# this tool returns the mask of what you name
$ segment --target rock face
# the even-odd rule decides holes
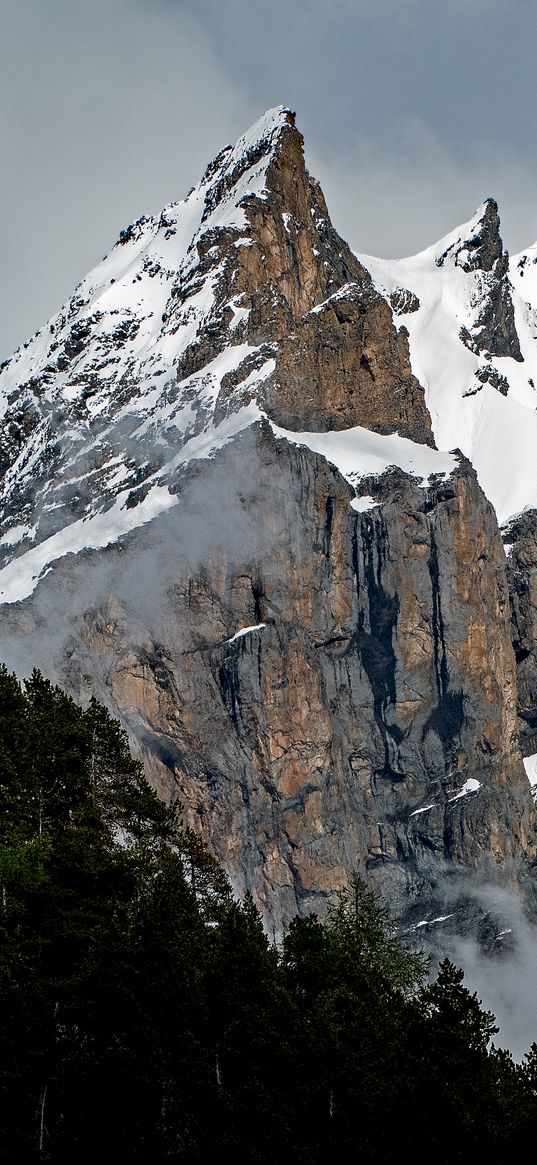
[[[259,515],[274,540],[256,560],[238,565],[219,559],[218,570],[177,583],[175,619],[192,637],[179,659],[170,639],[159,648],[170,686],[163,696],[161,679],[136,651],[116,664],[110,680],[116,703],[158,735],[161,752],[180,747],[172,769],[192,823],[200,825],[241,891],[248,887],[276,928],[298,910],[323,910],[323,901],[357,868],[403,913],[411,906],[443,909],[445,864],[476,869],[519,863],[534,856],[533,809],[517,743],[516,688],[503,553],[493,514],[470,471],[463,469],[449,483],[423,492],[398,471],[380,483],[381,505],[359,515],[350,508],[349,490],[325,462],[288,447],[281,451],[267,432],[258,434],[252,455],[259,472]],[[146,717],[158,694],[161,713]]]
[[[537,511],[533,510],[519,516],[506,528],[505,537],[509,549],[508,566],[508,576],[511,599],[513,644],[517,665],[518,709],[520,720],[520,741],[524,756],[535,754],[537,750]]]
[[[251,889],[269,925],[278,930],[297,911],[322,910],[357,868],[411,921],[446,913],[446,894],[453,912],[453,886],[446,886],[446,870],[517,879],[517,870],[534,858],[533,807],[517,743],[516,685],[503,550],[494,516],[470,468],[464,465],[448,480],[424,490],[398,469],[367,485],[376,489],[378,504],[362,513],[352,509],[353,489],[325,459],[277,439],[266,424],[247,431],[188,487],[185,507],[204,493],[206,476],[218,472],[221,498],[245,518],[244,538],[259,529],[250,554],[237,558],[235,546],[215,545],[194,568],[188,563],[179,519],[172,514],[105,555],[89,557],[83,568],[67,564],[43,582],[25,630],[35,644],[58,593],[72,620],[57,666],[62,678],[82,699],[94,690],[118,710],[142,748],[149,771],[163,795],[180,797],[188,823],[201,831],[229,872],[239,893]],[[133,596],[127,581],[145,576],[149,597]],[[149,610],[157,578],[167,581],[153,613]],[[18,642],[23,635],[20,613],[12,607]],[[173,562],[162,546],[176,546]],[[234,493],[237,462],[243,467]]]
[[[516,670],[505,558],[495,514],[467,460],[436,450],[423,388],[412,371],[410,354],[428,312],[430,271],[417,292],[405,277],[382,283],[381,263],[370,272],[333,230],[320,188],[305,170],[301,138],[290,112],[279,108],[216,158],[187,200],[124,231],[112,254],[82,282],[69,304],[8,363],[0,375],[4,396],[0,606],[5,659],[22,671],[36,664],[82,699],[93,692],[121,716],[163,797],[179,799],[185,817],[224,863],[238,892],[252,891],[269,926],[278,931],[297,910],[322,912],[357,869],[412,923],[453,915],[460,930],[473,878],[527,883],[534,858],[535,812],[518,742]],[[484,296],[465,318],[472,344],[520,363],[494,203],[466,237],[453,239],[432,268],[478,279]],[[532,600],[515,582],[518,655],[535,651]],[[492,364],[478,390],[505,404],[500,372]],[[511,561],[510,572],[532,570],[537,554],[526,538]],[[533,672],[527,664],[527,705],[532,715]]]
[[[305,170],[302,138],[295,126],[293,113],[285,113],[277,147],[266,170],[266,190],[263,198],[247,197],[243,204],[248,226],[248,245],[232,251],[238,240],[231,231],[207,232],[200,254],[202,272],[207,279],[224,270],[219,295],[224,303],[234,294],[247,318],[236,326],[236,336],[275,358],[275,372],[266,380],[259,398],[267,414],[283,428],[299,431],[337,430],[359,425],[381,432],[397,432],[433,445],[430,417],[425,405],[423,390],[411,372],[406,329],[396,329],[384,299],[374,290],[370,276],[332,226],[321,189]],[[181,373],[198,371],[228,343],[227,330],[208,337],[206,331],[185,354]],[[236,166],[216,185],[212,198],[220,201],[257,159],[263,147],[258,144],[254,150],[243,154]],[[224,385],[218,402],[219,410],[249,399],[243,388],[233,394],[233,378]]]
[[[312,311],[281,344],[275,377],[267,386],[265,405],[267,413],[282,427],[293,430],[336,430],[358,425],[383,433],[398,432],[415,440],[434,444],[421,390],[411,373],[406,331],[402,328],[396,333],[383,300],[356,284],[345,289]],[[395,403],[398,421],[393,421]]]

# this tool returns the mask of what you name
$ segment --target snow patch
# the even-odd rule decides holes
[[[435,918],[427,920],[423,920],[416,924],[415,925],[414,929],[418,929],[425,926],[429,926],[444,922],[453,916],[452,914],[449,914],[445,916],[439,916]]]
[[[533,798],[537,801],[537,753],[522,759],[531,789]]]
[[[282,212],[282,217],[286,233],[290,236],[291,232],[289,224],[292,220],[291,214],[287,212]]]
[[[239,296],[230,301],[229,306],[233,312],[233,318],[229,326],[233,333],[240,323],[247,321],[250,315],[250,309],[240,305],[240,300],[243,296]]]
[[[361,427],[323,433],[286,431],[270,421],[275,436],[286,440],[292,444],[305,446],[322,455],[336,467],[349,482],[354,483],[362,477],[371,475],[380,476],[390,467],[396,466],[418,479],[420,485],[426,487],[433,476],[438,480],[449,477],[459,465],[455,455],[441,452],[424,445],[418,444],[397,434],[381,435]]]
[[[364,496],[354,498],[349,502],[352,509],[359,513],[366,512],[378,506],[380,503],[369,495],[362,495]]]
[[[414,811],[410,815],[411,817],[425,813],[434,808],[434,802],[425,806]]]
[[[36,526],[31,527],[23,525],[17,525],[12,527],[4,534],[0,540],[0,545],[5,546],[12,546],[16,545],[26,538],[34,539],[37,530]]]
[[[475,778],[468,778],[459,792],[454,796],[448,799],[448,803],[451,803],[464,797],[471,793],[476,792],[481,788],[481,783]]]
[[[241,638],[253,632],[259,631],[267,626],[264,622],[259,624],[247,626],[240,629],[232,636],[227,640],[228,643],[232,643]]]
[[[316,305],[310,310],[309,314],[320,314],[327,306],[340,300],[347,298],[357,284],[353,282],[349,282],[335,292],[325,300]]]

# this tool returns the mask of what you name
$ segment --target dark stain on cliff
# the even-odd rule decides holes
[[[330,556],[330,550],[332,533],[334,509],[334,502],[333,498],[329,496],[326,500],[324,532],[323,537],[323,553],[327,560]]]
[[[334,514],[334,500],[330,495],[326,500],[322,550],[324,558],[323,579],[325,589],[329,589],[331,568],[330,559],[331,545]]]
[[[363,610],[359,612],[357,630],[347,650],[357,649],[373,693],[374,715],[383,744],[384,752],[384,765],[379,775],[395,780],[404,779],[404,775],[395,770],[390,760],[389,737],[397,743],[401,740],[401,733],[397,726],[386,724],[386,713],[388,706],[396,704],[396,682],[395,677],[396,661],[393,643],[393,635],[399,612],[399,599],[397,594],[391,594],[384,588],[382,580],[387,533],[384,523],[381,519],[375,521],[367,520],[362,523],[362,545],[365,582],[367,589],[369,632],[365,626],[365,614]],[[357,539],[352,548],[357,581],[359,577]]]
[[[187,758],[185,753],[179,748],[175,742],[168,737],[160,736],[146,728],[140,735],[141,741],[168,769],[174,775],[176,768],[183,770],[187,768]]]
[[[440,589],[439,581],[440,577],[437,547],[433,529],[430,528],[430,542],[431,548],[428,566],[431,580],[432,594],[432,624],[434,647],[434,664],[437,690],[440,704],[447,690],[449,679],[445,641],[444,626],[441,604]]]
[[[255,622],[258,624],[264,621],[262,611],[262,601],[264,597],[263,588],[261,581],[258,577],[252,578],[251,585],[252,595],[254,603],[254,614]]]
[[[237,730],[239,729],[239,722],[242,717],[241,709],[240,686],[237,655],[233,654],[225,658],[219,669],[218,676],[220,689],[223,701],[230,717]]]
[[[423,739],[429,731],[434,731],[439,737],[446,756],[446,763],[451,763],[454,745],[459,740],[464,722],[464,700],[463,691],[449,691],[449,673],[445,640],[445,630],[441,604],[440,581],[440,572],[437,547],[434,530],[430,527],[430,543],[431,547],[428,565],[431,582],[432,596],[432,624],[434,648],[434,662],[436,686],[438,695],[438,703],[429,716],[424,726]]]
[[[393,645],[393,632],[396,625],[399,609],[399,600],[397,594],[391,595],[386,591],[382,583],[383,559],[383,549],[387,539],[387,532],[382,521],[375,523],[366,521],[362,528],[365,579],[367,587],[370,633],[364,630],[364,613],[360,612],[357,634],[358,647],[363,664],[371,684],[375,700],[375,709],[383,720],[386,707],[396,701],[395,667],[396,663]]]
[[[428,731],[435,731],[439,737],[445,750],[451,748],[455,741],[459,740],[464,722],[464,695],[462,691],[448,691],[443,693],[439,702],[430,715],[424,726],[423,735],[425,736]]]

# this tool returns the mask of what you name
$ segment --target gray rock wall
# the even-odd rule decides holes
[[[354,869],[360,871],[409,919],[442,905],[446,872],[484,874],[515,881],[532,860],[534,811],[517,741],[516,684],[504,555],[495,520],[471,470],[464,466],[449,480],[424,491],[398,470],[377,482],[379,505],[363,514],[352,510],[352,489],[326,460],[279,440],[262,424],[197,472],[184,490],[184,505],[125,542],[123,549],[87,556],[84,587],[78,559],[56,570],[54,584],[45,579],[28,610],[11,613],[19,646],[26,633],[29,655],[50,600],[57,608],[59,588],[71,613],[70,633],[56,658],[57,676],[81,697],[96,689],[120,715],[141,748],[153,780],[164,796],[181,800],[187,822],[202,832],[241,892],[251,889],[269,924],[278,929],[298,910],[323,912]],[[208,478],[219,476],[223,541],[216,530],[188,556],[186,514],[207,498]],[[265,625],[235,638],[237,630]]]

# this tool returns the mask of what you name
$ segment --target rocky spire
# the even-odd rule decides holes
[[[509,257],[504,249],[500,233],[500,220],[496,201],[489,197],[478,210],[474,218],[453,237],[436,259],[437,266],[442,267],[449,263],[469,274],[474,273],[475,290],[474,301],[476,308],[472,327],[462,327],[460,334],[462,340],[471,351],[488,356],[510,356],[519,361],[523,360],[515,324],[514,310],[508,273]]]
[[[229,269],[231,283],[250,313],[243,333],[250,344],[274,344],[275,374],[264,382],[261,403],[271,418],[289,430],[337,430],[359,425],[383,432],[396,431],[432,445],[431,424],[422,388],[411,372],[406,329],[395,329],[389,308],[374,288],[370,276],[332,226],[320,186],[307,172],[304,160],[303,140],[288,112],[286,121],[272,137],[272,151],[265,178],[265,191],[242,202],[248,224],[248,245],[239,248]]]

